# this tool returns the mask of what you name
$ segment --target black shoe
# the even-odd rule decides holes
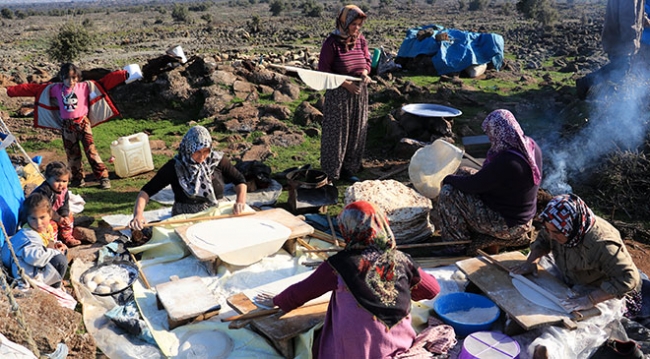
[[[357,177],[350,171],[344,168],[345,169],[342,169],[339,176],[341,180],[353,183],[358,182],[361,180]]]
[[[622,341],[615,339],[609,339],[597,350],[591,358],[599,358],[603,359],[608,358],[634,358],[643,359],[644,355],[635,341],[631,340],[627,341]]]
[[[85,183],[84,179],[73,179],[70,183],[70,187],[77,188],[85,187]]]

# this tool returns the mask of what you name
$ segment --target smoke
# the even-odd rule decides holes
[[[554,195],[573,192],[569,181],[587,172],[609,154],[617,150],[634,150],[644,143],[648,118],[647,105],[650,91],[648,70],[640,65],[625,71],[625,67],[615,67],[610,63],[596,72],[587,76],[589,81],[593,81],[587,101],[589,114],[587,122],[577,133],[569,138],[558,138],[559,134],[555,134],[554,138],[543,138],[544,163],[545,171],[542,187]]]

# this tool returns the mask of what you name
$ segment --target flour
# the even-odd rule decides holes
[[[487,322],[493,319],[497,316],[498,312],[498,308],[494,307],[488,308],[471,308],[467,310],[463,310],[446,313],[444,315],[448,318],[456,322],[464,324],[478,324]]]

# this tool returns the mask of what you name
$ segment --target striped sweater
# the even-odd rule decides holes
[[[370,72],[371,68],[371,61],[366,40],[361,34],[352,49],[346,51],[346,47],[338,41],[336,36],[330,35],[324,42],[321,49],[319,60],[319,64],[318,71],[354,76],[360,76],[364,69]]]

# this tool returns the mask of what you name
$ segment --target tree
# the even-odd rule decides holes
[[[282,11],[284,10],[286,5],[283,0],[272,0],[269,5],[270,10],[273,16],[279,16]]]
[[[14,15],[14,12],[11,10],[7,8],[2,8],[4,9],[0,10],[0,16],[5,19],[13,19]]]
[[[51,59],[58,62],[72,62],[76,59],[83,53],[88,52],[95,42],[95,37],[88,32],[84,26],[70,22],[63,25],[57,34],[49,40],[49,45],[46,52]]]
[[[181,22],[188,22],[189,18],[189,13],[187,8],[178,4],[175,4],[171,14],[171,16],[174,21]]]

